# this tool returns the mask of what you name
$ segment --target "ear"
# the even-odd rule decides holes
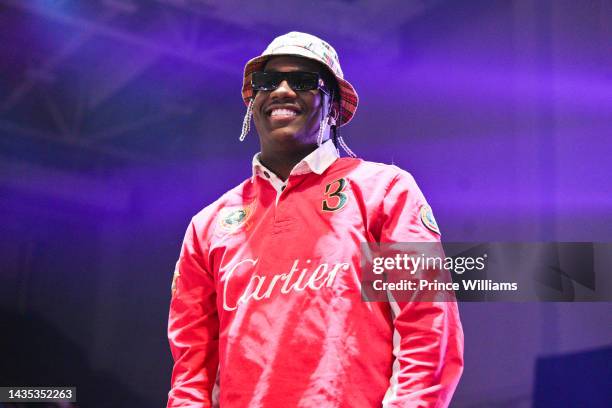
[[[338,123],[340,108],[340,102],[336,100],[335,99],[332,103],[331,108],[329,114],[329,124],[331,125],[335,125]]]

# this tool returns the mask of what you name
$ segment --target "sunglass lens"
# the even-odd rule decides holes
[[[292,89],[299,91],[312,90],[317,89],[318,85],[318,74],[310,72],[293,72],[288,74],[288,80],[290,85]]]
[[[318,89],[319,76],[317,73],[309,72],[253,72],[251,82],[253,90],[258,91],[271,91],[277,89],[284,79],[286,80],[291,88],[296,91],[302,91]]]
[[[253,89],[257,91],[268,91],[276,89],[279,85],[282,79],[278,77],[277,73],[267,72],[254,72],[252,75],[252,81],[251,79]]]

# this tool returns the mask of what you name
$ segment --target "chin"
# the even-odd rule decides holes
[[[300,129],[296,129],[295,127],[288,126],[272,130],[270,133],[271,138],[280,142],[300,142]]]

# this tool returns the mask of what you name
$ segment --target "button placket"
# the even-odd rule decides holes
[[[285,182],[280,189],[278,195],[277,204],[277,208],[280,201],[281,196],[284,197],[285,202],[287,198],[287,194],[292,193],[288,190],[292,190],[289,187],[293,188],[302,183],[305,178],[303,174],[290,174]],[[291,186],[288,185],[291,184]]]

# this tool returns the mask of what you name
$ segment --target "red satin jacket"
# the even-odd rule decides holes
[[[303,160],[284,183],[254,159],[254,175],[194,216],[188,228],[174,275],[168,330],[174,366],[167,407],[318,407],[447,407],[463,370],[463,335],[456,302],[387,303],[362,301],[360,289],[360,242],[408,242],[440,240],[434,221],[422,219],[426,201],[411,175],[397,167],[350,158],[338,158],[330,141]]]

